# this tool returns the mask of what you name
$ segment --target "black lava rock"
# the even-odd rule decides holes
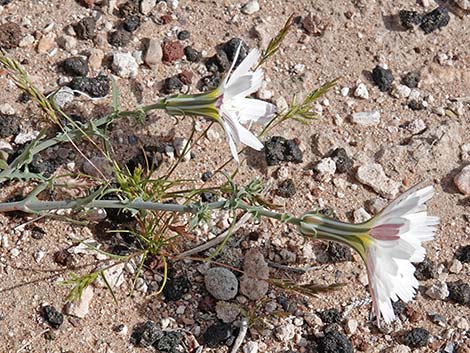
[[[211,57],[206,61],[205,65],[208,71],[213,72],[218,72],[222,73],[226,71],[230,68],[231,62],[228,57],[226,53],[226,52],[221,49],[218,49],[215,55]]]
[[[177,38],[180,40],[185,40],[190,38],[190,32],[186,30],[183,30],[178,33]]]
[[[132,37],[131,33],[125,30],[119,30],[109,33],[108,37],[108,41],[112,46],[117,47],[124,47],[128,45],[132,39]]]
[[[139,8],[140,0],[130,0],[119,6],[119,16],[122,18],[126,18],[128,17],[139,13]]]
[[[141,347],[149,347],[153,345],[158,340],[163,337],[163,333],[160,326],[151,321],[147,321],[147,322],[139,324],[134,327],[130,338],[130,342],[135,345]]]
[[[449,296],[448,298],[460,304],[466,305],[470,304],[470,285],[469,285],[462,280],[458,280],[458,281],[447,283],[448,288],[449,292]]]
[[[351,353],[354,351],[351,343],[347,337],[343,334],[335,330],[330,330],[332,331],[326,332],[324,336],[318,339],[317,344],[318,344],[317,351],[323,353]]]
[[[201,201],[204,202],[214,202],[218,200],[218,198],[216,194],[209,192],[202,192],[200,196],[201,196]]]
[[[411,348],[414,348],[425,347],[428,343],[430,336],[430,332],[423,328],[415,328],[407,332],[403,337],[403,343]]]
[[[402,79],[402,83],[410,88],[415,88],[417,87],[420,80],[420,73],[418,72],[408,72]]]
[[[122,23],[122,25],[123,29],[129,32],[133,32],[137,30],[140,26],[141,23],[140,16],[136,15],[131,15],[127,17],[126,17]]]
[[[186,57],[186,59],[190,62],[198,62],[201,60],[202,56],[202,54],[201,53],[190,46],[188,46],[184,48],[184,53]]]
[[[34,155],[33,159],[29,165],[28,164],[29,169],[31,172],[40,174],[47,178],[51,176],[54,173],[58,166],[58,161],[53,159],[44,159],[39,155]]]
[[[171,76],[173,77],[166,78],[163,85],[163,93],[168,94],[170,94],[179,91],[184,85],[182,81],[177,77],[179,76]]]
[[[0,0],[0,6],[4,6],[7,5],[13,1],[11,0]]]
[[[56,310],[53,306],[49,305],[45,305],[47,306],[42,307],[42,314],[43,318],[47,321],[50,326],[56,329],[60,327],[63,322],[64,317],[62,313]]]
[[[401,300],[397,300],[399,301],[392,302],[392,306],[394,313],[397,317],[406,317],[406,311],[407,307],[406,303]]]
[[[220,73],[216,72],[215,73],[209,76],[203,77],[200,81],[198,85],[199,89],[204,92],[215,89],[219,86],[221,81],[221,77]]]
[[[21,26],[16,23],[12,22],[7,22],[0,25],[0,48],[5,49],[10,49],[18,47],[19,43],[22,38],[22,30]]]
[[[249,48],[240,38],[232,38],[227,42],[222,45],[222,48],[224,52],[225,52],[230,63],[234,60],[236,52],[239,46],[241,46],[240,49],[239,55],[236,63],[235,62],[235,67],[239,65],[245,58],[248,54]]]
[[[329,261],[335,263],[339,262],[352,261],[352,256],[351,249],[348,247],[334,242],[330,242],[328,248],[327,253],[329,257]]]
[[[438,273],[437,266],[436,262],[432,261],[428,258],[426,258],[421,262],[417,264],[416,265],[415,277],[419,280],[423,280],[434,279],[438,277]]]
[[[88,63],[88,59],[83,57],[72,57],[68,58],[63,61],[61,66],[65,73],[71,76],[85,76],[88,74],[89,70]]]
[[[189,291],[191,285],[188,279],[184,277],[178,277],[176,278],[168,278],[167,282],[164,288],[163,293],[166,302],[180,300],[183,296],[185,294]]]
[[[18,116],[14,114],[13,115],[0,113],[0,138],[4,138],[9,136],[18,134],[21,130],[20,125],[21,118]]]
[[[415,11],[401,10],[399,13],[400,22],[402,26],[408,29],[412,29],[415,25],[420,25],[423,19],[422,15]]]
[[[225,341],[232,336],[233,330],[231,325],[226,323],[216,323],[209,327],[203,335],[203,339],[206,345],[210,348],[214,348],[220,345]]]
[[[92,17],[86,17],[81,20],[76,24],[74,25],[74,29],[76,33],[78,38],[83,40],[92,39],[95,37],[96,33],[96,20]]]
[[[328,309],[318,313],[319,317],[322,319],[323,323],[328,324],[326,325],[336,324],[340,323],[342,320],[342,315],[337,309],[333,308],[332,309]]]
[[[294,196],[296,192],[296,190],[295,185],[292,179],[286,179],[280,183],[278,188],[276,192],[277,195],[284,198],[290,198]]]
[[[425,107],[422,102],[422,101],[414,99],[413,99],[408,102],[408,107],[414,111],[417,111],[425,109]]]
[[[269,166],[277,165],[282,162],[286,162],[301,163],[303,158],[303,154],[298,145],[294,140],[288,140],[280,136],[273,136],[270,140],[266,142],[264,148],[266,161]]]
[[[182,338],[180,333],[173,331],[168,331],[163,333],[163,337],[160,338],[153,346],[161,352],[175,353],[182,352]]]
[[[204,172],[201,177],[201,180],[205,182],[209,180],[213,175],[214,174],[210,171],[206,171],[208,172]]]
[[[130,173],[130,174],[134,174],[134,171],[139,167],[146,171],[147,169],[154,170],[159,166],[160,162],[158,156],[158,154],[150,151],[141,151],[126,163],[126,166]]]
[[[435,30],[445,26],[449,23],[450,17],[447,8],[443,7],[439,7],[424,15],[421,23],[420,27],[427,35]]]
[[[331,158],[335,161],[336,165],[336,171],[339,173],[346,173],[350,171],[352,169],[354,164],[352,159],[348,156],[345,149],[343,148],[336,148],[332,153]]]
[[[391,85],[394,79],[391,71],[382,67],[378,65],[373,69],[372,73],[372,77],[374,82],[378,87],[380,91],[385,92],[389,91],[391,87]]]
[[[110,90],[110,81],[107,75],[100,75],[93,78],[81,77],[77,77],[73,79],[69,85],[72,89],[87,93],[89,95],[94,98],[107,96]]]
[[[460,261],[464,263],[469,263],[470,261],[470,245],[466,245],[468,246],[461,247],[457,250],[456,254],[456,258]]]

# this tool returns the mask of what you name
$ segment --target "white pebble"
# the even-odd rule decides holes
[[[242,13],[248,15],[254,14],[255,13],[260,10],[260,6],[257,0],[251,0],[243,6],[241,10]]]

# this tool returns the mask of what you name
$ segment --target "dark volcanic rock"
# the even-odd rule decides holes
[[[83,57],[72,57],[68,58],[63,61],[61,66],[65,73],[71,76],[85,76],[88,74],[89,70],[88,63],[88,59]]]
[[[177,38],[180,40],[185,40],[190,38],[190,32],[186,30],[183,30],[178,33]]]
[[[453,282],[447,283],[448,288],[449,292],[449,296],[448,298],[458,303],[463,305],[467,305],[470,304],[470,285],[469,285],[462,280],[460,278],[460,280]]]
[[[22,30],[21,26],[13,22],[7,22],[0,25],[0,48],[5,49],[9,49],[16,48],[19,44],[22,37]]]
[[[222,45],[222,48],[225,52],[230,63],[234,60],[236,52],[240,45],[240,49],[238,58],[236,64],[235,62],[235,67],[237,66],[244,60],[248,53],[249,49],[249,48],[244,41],[239,38],[233,38],[228,41]]]
[[[50,326],[56,329],[60,327],[63,322],[64,317],[62,313],[56,310],[53,306],[49,305],[45,305],[47,306],[42,307],[42,315],[44,319],[48,322]]]
[[[318,313],[319,316],[325,324],[329,325],[333,324],[337,324],[341,322],[342,320],[342,315],[337,309],[333,308],[332,309],[328,309]]]
[[[339,262],[352,261],[352,256],[351,249],[348,247],[334,242],[330,242],[329,244],[327,253],[329,257],[330,262],[334,263]]]
[[[184,294],[186,294],[189,290],[191,285],[189,281],[186,277],[178,277],[176,278],[168,278],[167,282],[164,288],[163,293],[166,302],[172,301],[176,301],[182,298]]]
[[[109,33],[108,37],[108,41],[112,46],[117,47],[125,47],[129,44],[132,39],[132,34],[125,30],[120,30],[122,29]]]
[[[345,149],[343,148],[336,148],[332,153],[331,158],[335,161],[336,165],[336,171],[339,173],[346,173],[350,171],[353,167],[354,163],[352,159],[348,156]]]
[[[434,10],[424,15],[420,27],[427,35],[437,29],[441,28],[445,26],[449,23],[450,17],[447,8],[443,7],[439,7]]]
[[[188,46],[184,48],[184,53],[186,57],[186,59],[190,62],[198,62],[200,61],[202,57],[201,53],[190,46]]]
[[[123,29],[129,32],[133,32],[137,30],[139,27],[141,23],[140,16],[136,15],[131,15],[129,16],[123,20],[122,25]]]
[[[412,29],[415,26],[421,24],[423,17],[422,15],[415,11],[401,10],[399,13],[400,22],[402,26],[408,29]]]
[[[456,258],[460,261],[464,263],[470,263],[470,245],[468,245],[459,248],[456,253]]]
[[[130,338],[130,342],[135,345],[141,347],[149,347],[156,343],[162,336],[163,338],[163,333],[160,326],[151,321],[147,321],[147,322],[136,325],[134,328]]]
[[[76,24],[74,25],[74,29],[76,33],[78,38],[84,40],[88,39],[92,39],[95,37],[96,33],[96,20],[92,17],[86,17],[81,20]]]
[[[330,330],[332,331],[327,332],[324,336],[318,339],[318,344],[317,351],[323,353],[350,353],[354,352],[352,344],[347,337],[343,334],[335,330]]]
[[[270,140],[266,142],[264,148],[266,160],[268,166],[278,165],[282,162],[286,162],[301,163],[303,158],[303,154],[298,145],[294,140],[288,140],[280,136],[273,136]]]
[[[222,73],[228,70],[230,67],[231,62],[229,60],[227,55],[224,50],[218,49],[215,55],[211,57],[206,61],[205,65],[208,71],[213,72],[218,72]]]
[[[418,72],[413,71],[408,73],[402,78],[402,83],[410,88],[415,88],[417,87],[420,80],[420,73]]]
[[[280,183],[278,188],[276,192],[277,195],[284,198],[290,198],[294,196],[296,192],[296,190],[295,185],[292,179],[286,179]]]
[[[184,352],[182,345],[182,338],[180,333],[173,331],[166,331],[160,339],[155,343],[154,342],[154,347],[160,352],[175,353]]]
[[[412,348],[414,348],[425,347],[428,343],[430,336],[430,332],[423,328],[415,328],[407,332],[403,337],[403,343],[408,346]]]
[[[163,85],[162,91],[166,94],[171,94],[176,92],[180,90],[184,85],[184,83],[180,80],[178,76],[171,76],[173,77],[166,78]]]
[[[11,0],[0,0],[0,6],[4,6],[7,5],[13,1]]]
[[[0,113],[0,138],[4,138],[9,136],[18,134],[21,130],[20,125],[21,118],[18,116],[14,114],[13,115]]]
[[[210,348],[214,348],[224,343],[227,339],[231,337],[233,330],[231,325],[226,323],[216,323],[209,327],[203,335],[203,339],[206,345]]]
[[[392,83],[394,79],[391,71],[382,67],[378,65],[373,69],[372,73],[372,77],[374,82],[378,87],[380,91],[385,92],[390,90],[391,86]]]
[[[438,271],[436,262],[432,261],[429,258],[425,258],[423,261],[417,264],[416,265],[415,277],[419,280],[424,280],[433,279],[438,277]]]
[[[86,93],[92,97],[104,97],[109,94],[110,88],[110,81],[107,75],[100,75],[94,78],[82,77],[77,77],[72,80],[69,86],[73,89]]]

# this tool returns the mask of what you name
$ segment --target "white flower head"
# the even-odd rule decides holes
[[[420,262],[424,260],[425,250],[422,243],[433,239],[439,221],[438,217],[428,216],[425,203],[434,195],[434,189],[430,186],[423,188],[417,186],[407,191],[395,200],[376,216],[369,221],[359,224],[350,224],[328,219],[314,213],[308,213],[303,216],[299,227],[300,231],[304,234],[338,242],[348,245],[357,251],[365,262],[369,281],[369,288],[378,322],[382,318],[387,324],[395,318],[392,303],[400,299],[407,303],[413,299],[419,284],[414,275],[415,268],[412,262]]]
[[[234,71],[233,69],[240,52],[241,44],[237,49],[229,71],[218,88],[208,93],[184,96],[180,95],[164,98],[165,108],[170,114],[177,115],[186,114],[207,116],[219,122],[225,131],[233,157],[238,163],[238,145],[242,143],[256,150],[261,150],[264,146],[259,140],[245,125],[251,126],[252,122],[263,125],[267,124],[275,115],[276,109],[274,105],[259,99],[245,98],[258,90],[262,85],[264,74],[262,70],[258,68],[253,71],[252,69],[259,60],[260,54],[257,49],[251,50],[246,57]]]

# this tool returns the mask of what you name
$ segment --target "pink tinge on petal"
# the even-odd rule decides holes
[[[224,94],[223,94],[218,97],[216,102],[215,105],[217,109],[220,109],[221,105],[222,106],[224,98]]]
[[[369,231],[369,235],[371,235],[374,239],[379,240],[396,240],[400,238],[399,234],[400,232],[400,228],[404,225],[402,224],[384,224],[374,227]]]

